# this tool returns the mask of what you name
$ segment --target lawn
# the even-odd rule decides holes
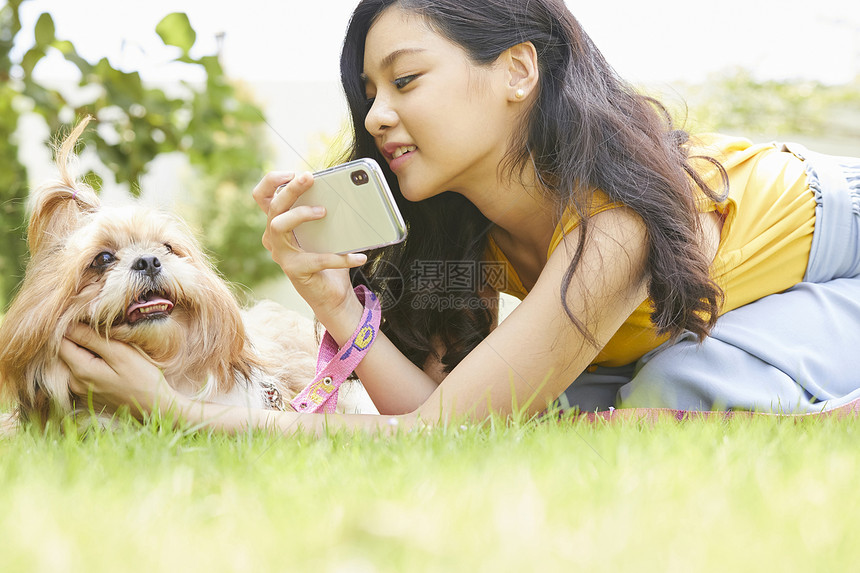
[[[858,424],[855,420],[822,420],[800,424],[784,420],[752,420],[593,424],[568,420],[447,427],[386,437],[340,434],[317,440],[304,437],[278,438],[259,433],[228,437],[168,429],[154,422],[143,426],[129,422],[114,431],[41,435],[33,431],[0,440],[0,571],[452,571],[649,570],[653,571],[728,570],[852,570],[860,554],[856,542],[860,528]]]

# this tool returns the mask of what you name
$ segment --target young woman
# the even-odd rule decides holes
[[[803,412],[839,405],[860,396],[860,354],[854,351],[860,332],[860,162],[720,136],[694,137],[672,127],[665,110],[620,80],[560,0],[365,0],[356,8],[345,41],[340,68],[353,122],[354,140],[349,158],[374,157],[383,165],[410,229],[406,242],[365,256],[302,252],[290,231],[325,213],[293,202],[314,184],[311,174],[268,173],[253,193],[268,218],[263,243],[340,347],[352,342],[365,310],[352,287],[364,281],[398,302],[383,311],[383,329],[355,370],[383,416],[317,416],[286,412],[252,411],[190,402],[176,396],[135,350],[99,339],[83,326],[70,331],[62,355],[76,376],[75,389],[110,407],[133,403],[145,409],[169,404],[190,420],[232,430],[247,425],[320,431],[325,427],[407,427],[463,415],[479,421],[492,412],[539,411],[557,399],[586,410],[616,406],[661,406],[688,409],[749,409]],[[501,275],[476,276],[451,309],[422,305],[440,284],[419,279],[428,262],[470,269],[504,269]],[[498,326],[494,311],[500,290],[519,296],[523,302]],[[399,287],[376,279],[390,267],[405,276]]]

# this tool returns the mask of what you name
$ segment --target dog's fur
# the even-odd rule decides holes
[[[57,161],[61,178],[32,191],[28,234],[30,258],[23,283],[0,328],[0,386],[5,397],[15,402],[20,419],[45,421],[86,407],[69,390],[70,371],[58,356],[60,344],[70,324],[84,321],[105,337],[132,344],[161,369],[168,383],[180,393],[202,400],[259,408],[268,406],[263,387],[274,385],[286,402],[314,379],[316,358],[316,338],[312,321],[268,301],[244,312],[204,254],[189,228],[173,215],[137,206],[103,207],[93,190],[70,177],[67,165],[75,143],[87,124],[82,121],[59,149]]]

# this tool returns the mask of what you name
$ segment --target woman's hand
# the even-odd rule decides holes
[[[61,345],[59,355],[71,371],[70,390],[77,395],[87,398],[91,393],[94,407],[97,411],[104,409],[114,411],[121,406],[128,405],[133,415],[148,413],[158,410],[165,411],[176,405],[182,398],[167,383],[159,369],[138,350],[124,343],[107,339],[86,325],[78,323],[69,328]]]
[[[266,175],[253,191],[254,198],[267,217],[267,225],[263,237],[263,244],[291,281],[297,291],[311,307],[320,321],[331,331],[345,330],[350,333],[362,314],[361,306],[354,294],[347,269],[363,265],[367,257],[362,254],[341,255],[328,253],[311,253],[303,251],[297,244],[293,232],[300,224],[325,217],[325,208],[310,206],[293,206],[298,197],[313,186],[313,177],[311,173],[298,174],[273,172]]]

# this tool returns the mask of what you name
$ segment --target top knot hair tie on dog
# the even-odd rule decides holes
[[[379,300],[373,292],[362,284],[353,289],[365,308],[358,327],[348,342],[339,350],[336,342],[327,331],[324,336],[320,347],[317,364],[317,374],[313,381],[289,403],[299,413],[334,413],[337,404],[339,388],[368,352],[377,335],[381,320],[381,312]]]

